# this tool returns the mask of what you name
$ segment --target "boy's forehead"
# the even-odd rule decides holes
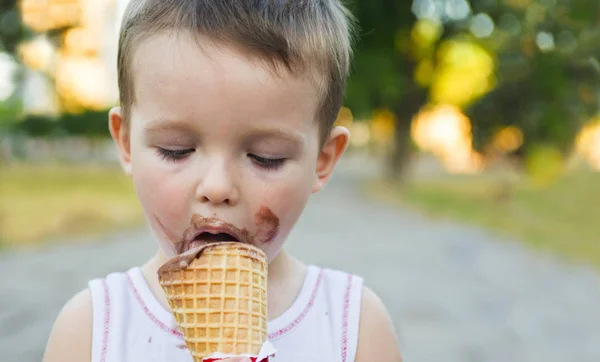
[[[235,112],[242,112],[250,117],[272,119],[285,117],[297,120],[308,117],[314,122],[320,98],[318,90],[310,79],[298,77],[288,73],[275,74],[257,60],[237,48],[210,43],[205,47],[190,36],[176,36],[163,34],[150,37],[139,44],[132,67],[136,95],[133,108],[143,109],[148,114],[160,114],[164,117],[189,118],[217,112],[225,118],[235,118]],[[164,115],[166,108],[170,114]]]
[[[187,31],[179,32],[162,32],[150,35],[139,41],[132,55],[131,70],[134,87],[139,77],[158,76],[176,73],[186,73],[186,78],[200,75],[206,77],[217,75],[237,74],[236,78],[241,82],[250,78],[258,79],[262,82],[288,83],[293,82],[299,84],[310,83],[317,97],[322,97],[323,91],[324,75],[319,73],[317,69],[298,70],[293,72],[284,65],[272,59],[267,59],[241,46],[219,42],[204,36],[193,34]]]

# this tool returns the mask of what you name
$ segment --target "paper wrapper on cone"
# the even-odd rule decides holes
[[[270,357],[274,355],[276,351],[275,349],[269,341],[266,341],[257,355],[231,355],[219,353],[215,353],[208,357],[203,359],[204,362],[213,362],[225,360],[225,359],[235,357],[245,357],[249,358],[253,362],[268,362]]]
[[[258,361],[266,361],[275,351],[268,341],[267,324],[267,264],[265,254],[259,249],[251,245],[235,242],[221,242],[208,244],[175,257],[158,270],[159,282],[164,291],[173,313],[195,362],[220,360],[226,357],[245,357],[254,358]]]

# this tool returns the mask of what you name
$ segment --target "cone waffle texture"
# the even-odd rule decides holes
[[[187,346],[196,362],[200,361],[216,352],[235,355],[257,355],[267,338],[267,266],[265,254],[259,249],[247,244],[227,242],[207,245],[188,263],[182,264],[180,268],[160,268],[159,273],[159,281],[166,295],[176,320],[184,336]]]

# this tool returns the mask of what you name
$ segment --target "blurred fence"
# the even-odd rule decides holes
[[[51,162],[88,163],[88,162],[103,163],[114,163],[118,161],[118,156],[114,145],[110,139],[106,138],[98,138],[94,139],[85,137],[34,137],[22,135],[11,135],[10,137],[6,136],[0,136],[0,163],[9,164],[15,162],[22,161],[46,163]]]
[[[31,114],[25,116],[17,122],[13,122],[4,127],[0,127],[0,162],[9,163],[18,161],[39,162],[115,162],[117,158],[116,151],[111,141],[108,129],[108,111],[88,111],[80,113],[65,113],[58,116]]]

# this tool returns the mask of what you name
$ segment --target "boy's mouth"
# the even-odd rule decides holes
[[[217,242],[234,241],[238,242],[239,240],[235,237],[228,233],[219,233],[215,234],[208,232],[203,232],[199,234],[194,238],[194,241],[199,241],[208,243],[211,242]]]
[[[199,247],[206,244],[220,242],[240,242],[237,238],[230,234],[221,232],[216,234],[208,232],[201,232],[194,237],[194,239],[189,242],[184,242],[180,251],[180,253],[184,253],[189,250]]]
[[[251,244],[251,239],[247,230],[241,230],[233,225],[214,218],[203,218],[199,217],[195,219],[190,228],[185,234],[183,240],[176,246],[179,254],[183,253],[206,244],[218,242],[239,242]]]

